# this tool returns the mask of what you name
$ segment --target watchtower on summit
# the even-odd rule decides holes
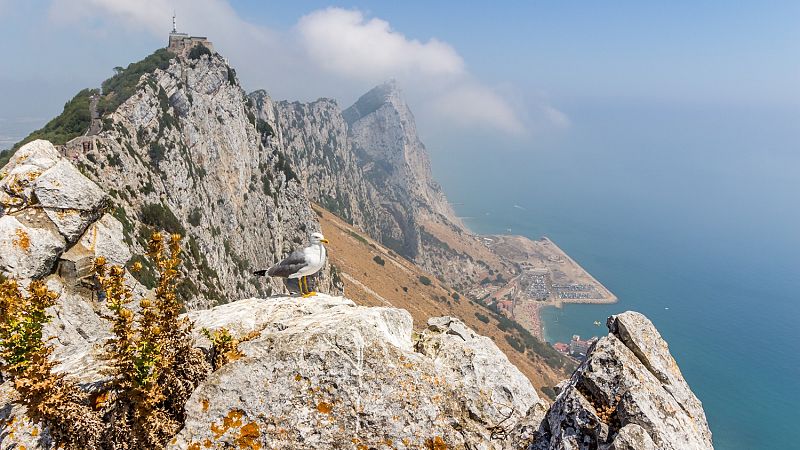
[[[173,14],[172,18],[173,26],[169,36],[169,40],[167,49],[172,52],[178,54],[182,54],[189,51],[193,47],[198,44],[202,44],[210,50],[214,51],[213,45],[206,37],[198,36],[190,36],[186,33],[181,33],[177,31],[176,16]]]

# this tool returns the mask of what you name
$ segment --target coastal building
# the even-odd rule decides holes
[[[210,50],[214,51],[213,45],[206,37],[198,36],[191,36],[186,33],[181,33],[177,31],[176,16],[173,14],[173,28],[169,35],[168,45],[167,49],[173,53],[180,54],[187,52],[196,45],[201,44]]]
[[[570,348],[568,344],[560,342],[556,342],[558,343],[553,344],[553,348],[564,355],[569,355]]]

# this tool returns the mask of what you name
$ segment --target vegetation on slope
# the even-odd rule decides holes
[[[102,92],[103,96],[98,105],[98,112],[102,115],[115,111],[119,105],[124,102],[134,94],[141,76],[147,73],[151,73],[157,69],[163,70],[167,68],[171,59],[176,55],[162,48],[138,62],[131,63],[124,69],[120,67],[115,68],[116,74],[102,83]]]
[[[44,325],[51,320],[45,309],[56,304],[59,295],[48,290],[43,281],[33,281],[28,288],[28,295],[23,295],[15,279],[0,282],[0,371],[9,376],[32,420],[45,425],[55,441],[55,447],[67,449],[161,449],[177,433],[184,421],[184,406],[192,391],[211,372],[211,366],[201,351],[192,347],[191,323],[179,317],[181,304],[176,294],[180,276],[180,235],[165,237],[157,233],[149,240],[147,256],[159,274],[153,297],[141,300],[136,313],[131,306],[132,292],[124,283],[124,268],[117,266],[108,266],[103,258],[97,258],[95,269],[100,290],[111,313],[106,319],[110,321],[113,335],[106,345],[105,358],[113,369],[113,378],[92,395],[84,391],[62,374],[53,373],[54,363],[49,359],[52,349],[42,338]],[[238,355],[236,340],[226,338],[230,333],[219,329],[213,342],[214,366],[219,367]]]

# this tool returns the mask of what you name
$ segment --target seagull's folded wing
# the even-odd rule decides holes
[[[268,275],[272,276],[287,277],[296,273],[308,264],[303,250],[298,250],[290,254],[286,259],[285,259],[268,270]]]

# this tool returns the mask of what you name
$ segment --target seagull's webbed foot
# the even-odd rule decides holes
[[[314,291],[309,291],[302,295],[303,298],[307,298],[312,297],[317,295],[318,294]]]

